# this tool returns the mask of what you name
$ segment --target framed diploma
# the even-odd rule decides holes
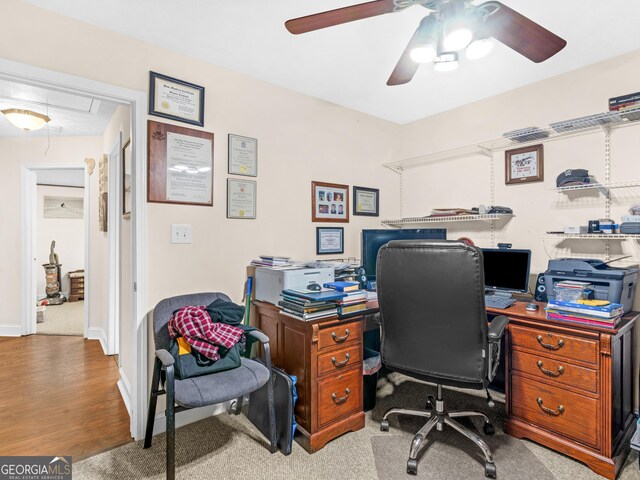
[[[228,173],[230,174],[257,177],[257,139],[232,134],[228,134]]]
[[[256,219],[256,186],[257,182],[250,180],[242,180],[229,178],[227,181],[227,218],[248,219]]]
[[[379,190],[377,189],[355,186],[353,188],[353,215],[370,216],[379,216]]]
[[[213,133],[151,121],[148,121],[148,185],[147,200],[151,202],[184,204],[208,206],[213,206],[213,160],[214,138]]]
[[[316,254],[320,255],[323,254],[340,254],[344,253],[344,231],[343,227],[316,227]]]
[[[543,145],[540,144],[531,146],[505,151],[505,184],[513,184],[543,181]]]
[[[313,181],[312,184],[312,222],[348,222],[349,218],[348,197],[349,189],[348,185],[344,185],[318,182]]]
[[[199,126],[204,126],[204,87],[193,84],[167,76],[151,71],[150,76],[149,99],[149,114],[187,123]]]

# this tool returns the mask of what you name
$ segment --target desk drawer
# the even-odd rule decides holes
[[[553,359],[540,355],[535,355],[516,350],[512,350],[511,355],[511,368],[515,371],[521,371],[532,375],[559,383],[560,386],[567,385],[581,389],[593,393],[597,393],[598,389],[597,380],[597,372],[596,370],[575,365],[558,359]]]
[[[318,349],[320,350],[331,347],[350,343],[356,341],[360,342],[362,335],[362,322],[358,321],[359,322],[354,322],[334,325],[320,330],[318,336]]]
[[[512,345],[525,347],[548,355],[555,355],[563,357],[570,360],[576,360],[594,364],[597,364],[598,356],[598,342],[594,340],[558,332],[541,329],[528,328],[515,325],[511,325],[509,329]]]
[[[350,371],[320,380],[318,386],[318,423],[320,427],[338,418],[361,409],[362,373],[360,368],[352,368]]]
[[[599,426],[599,404],[598,400],[579,395],[565,390],[561,388],[539,383],[525,379],[517,375],[511,375],[510,398],[512,415],[537,425],[544,429],[553,431],[592,447],[598,448]]]
[[[318,355],[318,377],[327,373],[336,373],[361,363],[361,345],[359,343],[333,351]]]

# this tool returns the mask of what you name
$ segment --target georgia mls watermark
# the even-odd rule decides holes
[[[0,480],[72,480],[72,456],[12,456],[8,457],[0,456]]]

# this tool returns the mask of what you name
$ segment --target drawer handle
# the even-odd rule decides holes
[[[558,410],[555,410],[548,408],[543,405],[543,401],[539,396],[536,400],[536,401],[541,409],[546,413],[553,416],[558,416],[564,413],[564,409],[565,410],[563,405],[559,405],[557,409]]]
[[[564,367],[562,366],[558,366],[557,369],[557,373],[547,369],[543,368],[543,363],[541,360],[537,360],[537,365],[541,372],[546,375],[553,377],[559,377],[564,371]]]
[[[565,343],[563,339],[558,340],[557,345],[548,344],[543,342],[543,338],[541,334],[537,336],[537,341],[539,342],[542,347],[551,350],[558,350],[563,347]]]
[[[335,393],[332,393],[332,400],[333,400],[335,404],[341,404],[347,401],[348,397],[349,399],[350,392],[349,388],[345,388],[345,396],[338,398],[337,397]]]
[[[341,343],[345,342],[348,338],[350,334],[350,330],[349,329],[345,329],[345,335],[341,337],[337,337],[337,336],[335,332],[332,332],[331,336],[336,343]]]
[[[333,364],[336,368],[344,367],[349,361],[350,359],[350,355],[348,352],[345,356],[345,360],[340,362],[339,363],[334,356],[331,360]]]

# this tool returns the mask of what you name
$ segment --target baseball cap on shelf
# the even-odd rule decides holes
[[[556,186],[559,187],[571,185],[587,184],[591,183],[591,178],[590,178],[588,170],[584,169],[567,169],[559,175],[556,180]]]

